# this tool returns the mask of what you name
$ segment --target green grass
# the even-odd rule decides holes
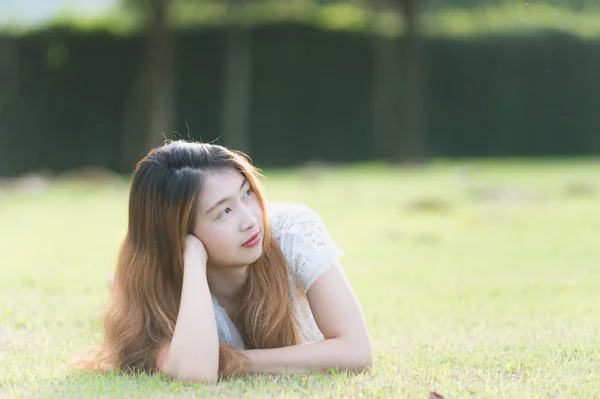
[[[600,396],[600,288],[600,162],[592,160],[573,161],[436,163],[426,168],[396,169],[376,165],[267,172],[266,187],[270,200],[302,202],[319,211],[333,237],[347,252],[342,262],[364,308],[375,351],[375,370],[369,375],[328,374],[313,376],[259,377],[222,383],[214,387],[177,383],[159,377],[89,376],[74,371],[67,361],[71,354],[101,341],[100,316],[109,294],[105,285],[126,227],[127,182],[93,185],[59,181],[38,192],[2,187],[0,195],[0,397],[112,398],[185,397],[391,397],[426,398],[433,389],[449,398],[491,397],[508,398],[591,398]]]

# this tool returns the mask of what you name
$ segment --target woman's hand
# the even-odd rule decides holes
[[[195,236],[191,234],[187,234],[185,242],[184,257],[184,268],[187,268],[192,265],[197,265],[199,264],[206,268],[206,263],[208,255],[205,247],[203,243]]]

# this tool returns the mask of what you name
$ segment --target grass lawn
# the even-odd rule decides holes
[[[347,251],[342,262],[362,304],[375,349],[375,370],[368,375],[330,373],[316,376],[257,377],[221,383],[212,387],[174,382],[154,375],[135,378],[121,375],[91,376],[74,371],[68,362],[70,355],[101,341],[100,317],[108,296],[106,283],[126,228],[128,180],[92,184],[61,181],[31,189],[0,188],[0,397],[114,398],[185,397],[391,397],[426,398],[432,390],[451,398],[599,398],[600,390],[600,160],[564,161],[439,163],[424,168],[396,169],[375,165],[319,169],[267,170],[265,183],[269,200],[307,203],[321,215],[337,243]]]

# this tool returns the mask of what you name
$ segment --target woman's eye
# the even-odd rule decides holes
[[[244,194],[243,197],[246,198],[250,196],[252,192],[252,189],[248,189]]]
[[[228,207],[224,209],[219,215],[219,217],[227,215],[230,211],[231,213],[231,208]]]

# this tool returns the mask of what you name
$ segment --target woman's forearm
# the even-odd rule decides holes
[[[361,372],[370,369],[373,363],[370,344],[361,344],[340,338],[333,338],[317,342],[274,349],[261,349],[244,351],[251,363],[250,373],[290,373],[319,372],[334,369],[341,371],[354,371]]]
[[[186,264],[184,273],[180,306],[172,340],[169,347],[163,369],[166,374],[178,379],[195,382],[201,381],[211,383],[217,380],[219,353],[218,335],[212,302],[207,281],[205,262],[199,265],[196,259],[194,265]]]

